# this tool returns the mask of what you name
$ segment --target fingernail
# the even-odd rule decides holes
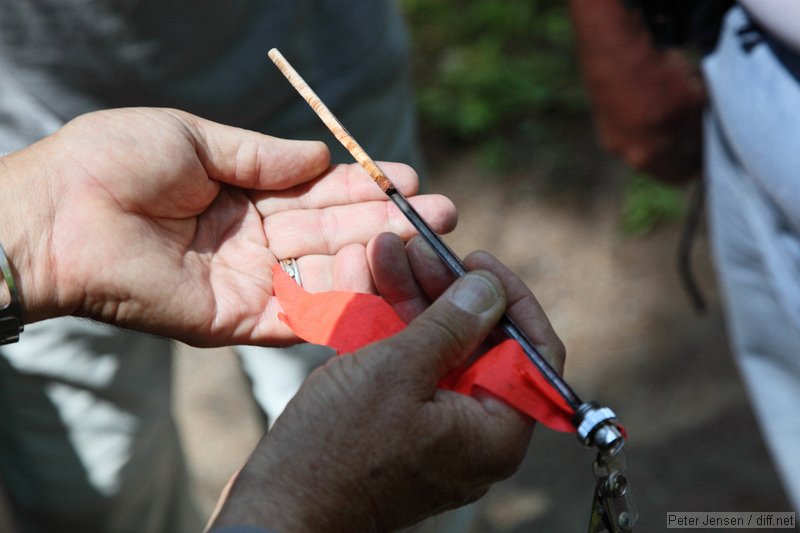
[[[492,284],[482,276],[475,274],[467,274],[455,283],[456,285],[450,294],[449,299],[456,306],[463,310],[473,314],[480,314],[492,308],[501,296]]]

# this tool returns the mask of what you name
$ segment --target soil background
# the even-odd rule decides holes
[[[449,196],[459,208],[459,228],[445,239],[462,256],[476,248],[493,252],[522,277],[536,294],[568,349],[566,378],[583,399],[594,399],[615,409],[628,432],[627,458],[640,517],[638,532],[665,531],[667,511],[790,511],[768,456],[728,346],[704,227],[699,232],[691,263],[709,307],[703,316],[694,311],[676,273],[676,252],[682,224],[666,224],[642,237],[625,236],[620,230],[621,166],[589,147],[573,153],[597,180],[566,193],[555,194],[535,163],[523,171],[500,173],[486,170],[473,153],[439,153],[429,171],[428,190]],[[175,407],[196,484],[198,502],[207,514],[228,477],[244,460],[263,432],[263,425],[235,357],[229,350],[197,350],[178,347]],[[515,476],[495,486],[479,503],[471,526],[463,531],[508,533],[535,532],[568,533],[586,531],[593,492],[592,453],[570,436],[539,427],[523,464]]]

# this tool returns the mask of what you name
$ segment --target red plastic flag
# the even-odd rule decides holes
[[[276,264],[273,268],[274,291],[284,311],[280,317],[299,338],[311,343],[329,346],[339,354],[353,352],[371,343],[384,339],[401,331],[406,325],[387,302],[376,295],[335,291],[309,294]],[[509,339],[497,345],[465,368],[456,369],[440,381],[439,387],[470,395],[481,390],[489,393],[554,430],[565,432],[575,432],[572,422],[574,411],[543,377],[527,358],[519,344]]]

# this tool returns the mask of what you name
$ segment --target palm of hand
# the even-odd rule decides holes
[[[62,298],[76,304],[76,313],[119,324],[169,334],[174,327],[184,331],[185,340],[202,344],[205,337],[223,335],[234,337],[259,328],[276,328],[277,323],[259,320],[268,310],[271,292],[269,269],[273,261],[257,210],[241,189],[221,184],[209,176],[196,146],[197,136],[179,115],[128,110],[111,121],[103,121],[101,131],[92,116],[71,125],[77,135],[62,136],[71,157],[54,221],[53,255],[57,258],[56,273],[70,279],[59,285],[84,288],[80,294],[68,294]],[[276,336],[278,332],[269,331],[262,334]]]
[[[328,152],[321,143],[280,140],[215,124],[172,110],[121,110],[85,116],[73,122],[52,138],[69,157],[58,161],[64,176],[59,190],[50,192],[54,210],[51,262],[60,288],[59,300],[73,313],[173,337],[195,344],[250,343],[283,344],[297,340],[277,317],[279,307],[272,293],[271,268],[280,257],[301,257],[304,281],[313,291],[333,288],[371,290],[364,248],[366,241],[379,231],[394,230],[409,237],[411,232],[389,208],[375,185],[362,178],[355,186],[347,166],[328,171]],[[418,207],[428,212],[439,230],[451,230],[456,217],[452,204],[441,198],[423,198]],[[405,188],[415,188],[416,177],[410,169],[399,168]]]

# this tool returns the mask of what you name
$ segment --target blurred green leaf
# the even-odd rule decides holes
[[[536,164],[539,177],[559,191],[588,190],[598,186],[596,161],[604,156],[594,142],[588,106],[574,48],[572,27],[566,3],[562,0],[400,0],[409,22],[414,43],[413,68],[421,122],[426,133],[438,140],[455,141],[476,150],[487,167],[494,171],[504,171],[514,164]],[[679,190],[655,182],[641,175],[631,175],[625,189],[622,222],[623,230],[631,236],[646,233],[660,224],[680,217],[684,209],[684,200]]]
[[[661,224],[678,220],[684,215],[686,202],[680,188],[661,183],[643,174],[632,173],[629,178],[625,190],[622,211],[622,227],[624,232],[630,235],[642,235],[651,231]]]
[[[565,115],[586,111],[586,102],[573,51],[571,26],[565,3],[561,0],[401,0],[409,21],[415,45],[414,68],[421,118],[425,128],[460,141],[481,144],[487,139],[503,139],[511,143],[530,122],[545,123],[557,121]]]

